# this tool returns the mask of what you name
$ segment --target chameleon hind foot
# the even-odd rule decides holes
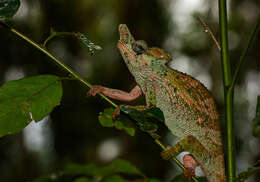
[[[184,176],[188,179],[190,180],[194,175],[195,177],[195,169],[199,164],[192,156],[188,154],[189,155],[184,155],[183,160],[184,167],[187,169],[183,171]]]
[[[184,155],[183,160],[183,164],[186,169],[183,171],[183,175],[186,176],[184,177],[190,180],[194,175],[195,177],[195,169],[199,164],[191,155],[187,154],[188,155]],[[161,156],[164,160],[168,160],[172,157],[177,155],[173,155],[176,154],[173,150],[173,147],[169,146],[166,149],[161,152]]]

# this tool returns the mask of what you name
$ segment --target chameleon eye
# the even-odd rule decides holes
[[[133,48],[137,55],[139,55],[145,52],[145,51],[142,46],[138,45]]]
[[[138,40],[138,42],[137,40],[133,46],[133,49],[136,53],[138,55],[143,53],[146,52],[147,48],[148,48],[146,42],[142,40]]]

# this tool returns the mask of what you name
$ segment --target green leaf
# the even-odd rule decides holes
[[[95,176],[99,176],[100,172],[100,169],[94,164],[90,163],[90,164],[83,165],[77,164],[68,164],[65,168],[64,172],[67,174],[74,175],[84,175],[93,176],[91,177]]]
[[[114,171],[116,171],[120,173],[126,174],[137,175],[144,176],[144,174],[138,169],[128,161],[124,160],[122,160],[118,159],[118,160],[113,161],[111,165],[109,166],[112,167]]]
[[[61,82],[59,77],[51,75],[42,75],[38,76],[11,81],[3,85],[0,89],[0,137],[9,134],[13,133],[18,132],[28,125],[32,120],[39,121],[49,114],[54,108],[56,106],[59,104],[62,97],[62,87]]]
[[[93,177],[102,177],[110,174],[114,172],[112,168],[111,170],[111,167],[99,167],[92,163],[83,165],[79,164],[68,164],[65,168],[64,172],[67,174],[72,175],[85,175]]]
[[[254,167],[252,168],[248,168],[248,170],[240,173],[236,179],[237,182],[242,182],[246,180],[253,175],[260,172],[260,167]]]
[[[256,114],[254,119],[253,120],[253,135],[256,136],[260,136],[260,94],[257,98]]]
[[[0,0],[0,18],[9,18],[13,16],[14,16],[14,15],[18,10],[20,6],[20,0]]]
[[[75,32],[74,35],[80,42],[83,48],[84,48],[90,51],[92,55],[93,53],[94,55],[95,50],[100,51],[98,50],[102,50],[102,48],[98,45],[94,44],[93,42],[88,39],[86,35],[79,32]]]
[[[114,160],[110,165],[103,167],[99,167],[94,164],[91,163],[91,164],[82,165],[78,164],[70,164],[66,166],[64,171],[66,174],[73,175],[85,175],[93,177],[102,177],[111,175],[119,173],[131,175],[135,175],[144,176],[142,173],[142,172],[129,162],[124,160]]]
[[[146,107],[142,106],[136,106],[120,105],[120,110],[125,113],[129,115],[130,117],[136,121],[139,126],[139,128],[143,131],[150,133],[154,133],[158,128],[158,127],[155,123],[151,122],[155,119],[159,119],[154,117],[157,113],[156,113],[153,111],[160,112],[161,112],[162,116],[163,116],[162,112],[157,108],[154,107],[150,108],[147,109]]]
[[[46,174],[42,175],[39,177],[33,180],[32,182],[51,182],[58,181],[58,179],[60,179],[63,175],[63,173],[62,172],[58,172],[56,173]]]
[[[106,177],[104,180],[104,182],[128,182],[128,181],[121,177],[122,176],[116,175],[111,175],[113,176]]]
[[[84,177],[81,177],[76,179],[72,182],[90,182],[93,181],[88,178]]]
[[[120,105],[120,110],[128,114],[132,114],[130,115],[134,117],[134,118],[151,119],[155,119],[159,121],[164,122],[164,117],[163,113],[159,108],[155,107],[146,108],[146,106],[134,106],[124,105]]]
[[[109,109],[105,109],[103,113],[102,112],[100,113],[98,118],[100,123],[103,127],[114,127],[114,125],[115,125],[113,120],[112,115],[114,111],[114,109],[112,108],[107,108]]]
[[[115,127],[116,129],[123,130],[128,134],[131,136],[134,136],[135,134],[135,130],[134,125],[131,120],[129,120],[126,116],[122,115],[114,119],[113,118],[112,116],[114,112],[114,108],[107,108],[109,109],[105,109],[104,112],[100,113],[99,117],[98,117],[100,124],[104,127]]]

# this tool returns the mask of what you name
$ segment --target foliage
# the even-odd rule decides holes
[[[164,121],[164,118],[161,110],[158,108],[153,107],[149,109],[143,110],[141,109],[143,108],[137,108],[133,106],[120,105],[119,108],[114,109],[114,108],[105,109],[104,112],[101,112],[98,119],[99,119],[100,124],[104,127],[114,127],[120,130],[125,130],[130,136],[134,136],[135,132],[134,124],[132,123],[136,123],[139,128],[141,130],[150,134],[155,138],[159,138],[160,137],[154,133],[157,131],[158,127],[153,121]],[[118,111],[116,110],[120,108],[120,110],[123,114],[120,115],[115,117],[114,114]]]
[[[82,47],[88,51],[90,51],[91,55],[92,55],[96,52],[94,51],[99,51],[103,49],[98,45],[94,44],[91,40],[88,39],[86,35],[79,32],[58,32],[51,28],[50,30],[50,34],[48,38],[44,41],[43,46],[46,47],[47,43],[52,39],[55,37],[60,36],[72,36],[76,38],[80,43]]]
[[[60,102],[62,95],[62,87],[61,82],[59,77],[51,75],[41,75],[8,82],[1,87],[0,90],[0,136],[13,133],[18,132],[28,125],[32,120],[39,121],[49,114]]]
[[[240,173],[236,179],[236,182],[243,182],[245,181],[250,177],[255,174],[260,172],[260,167],[252,167],[254,168],[249,168],[245,171]]]
[[[73,163],[67,165],[64,170],[63,170],[59,172],[48,175],[42,176],[34,180],[33,182],[41,182],[58,181],[62,179],[65,179],[70,178],[75,180],[72,182],[81,182],[96,181],[103,182],[101,181],[108,182],[131,182],[129,181],[136,182],[161,182],[157,179],[152,179],[154,178],[149,179],[137,168],[132,164],[129,162],[125,160],[119,160],[119,159],[114,161],[110,164],[104,167],[100,167],[94,164],[86,164],[82,165]]]
[[[135,129],[133,124],[126,116],[122,115],[119,115],[121,116],[117,118],[113,118],[114,108],[108,108],[110,109],[105,109],[104,112],[100,113],[98,118],[100,123],[103,127],[114,127],[120,130],[124,130],[125,132],[131,136],[134,136],[135,134]]]

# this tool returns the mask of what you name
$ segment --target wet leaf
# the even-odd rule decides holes
[[[79,32],[75,32],[74,34],[75,36],[80,42],[83,48],[84,48],[91,52],[91,54],[94,54],[96,50],[97,51],[102,50],[102,48],[98,45],[94,44],[91,40],[88,39],[86,35]]]
[[[9,134],[13,133],[18,132],[28,125],[32,120],[36,121],[36,122],[41,120],[46,116],[60,103],[62,95],[62,87],[61,82],[59,77],[51,75],[42,75],[38,76],[32,77],[11,81],[3,85],[0,89],[0,137]]]

